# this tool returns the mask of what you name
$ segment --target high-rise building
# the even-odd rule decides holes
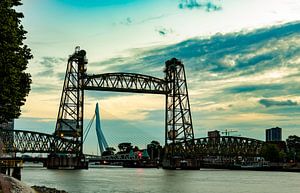
[[[269,141],[282,141],[282,128],[278,127],[273,128],[267,129],[266,130],[266,139],[267,143]]]

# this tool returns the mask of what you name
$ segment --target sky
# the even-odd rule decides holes
[[[27,70],[32,76],[32,89],[22,110],[22,116],[15,121],[15,128],[31,130],[53,134],[55,126],[68,56],[74,52],[74,48],[79,45],[82,49],[86,50],[89,63],[87,69],[87,74],[98,74],[110,72],[133,72],[163,78],[164,61],[174,57],[180,59],[185,65],[189,91],[195,137],[206,137],[209,130],[235,130],[234,135],[265,140],[265,129],[278,126],[283,128],[283,139],[293,134],[300,136],[300,0],[238,0],[108,0],[75,0],[26,0],[17,10],[23,12],[22,26],[28,31],[25,43],[31,48],[34,58],[30,62]],[[93,116],[96,101],[100,103],[102,128],[109,144],[113,146],[121,142],[129,141],[136,145],[143,147],[154,139],[163,142],[164,136],[164,96],[139,94],[85,91],[85,126]],[[84,148],[87,153],[97,153],[95,129],[91,129]]]

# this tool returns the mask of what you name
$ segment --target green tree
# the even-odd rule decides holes
[[[159,142],[157,141],[153,141],[155,140],[151,141],[151,143],[147,145],[147,149],[148,153],[149,154],[151,159],[153,159],[160,158],[161,156],[162,151],[162,147],[161,147]]]
[[[21,18],[23,18],[23,14],[15,11],[14,7],[23,4],[18,0],[1,0],[0,3],[0,123],[6,122],[19,117],[21,113],[20,107],[24,104],[26,100],[25,98],[28,94],[30,90],[31,78],[30,74],[25,72],[28,62],[32,57],[30,50],[27,45],[24,45],[22,41],[26,39],[25,34],[27,33],[21,24]]]
[[[288,149],[288,158],[291,160],[297,159],[295,160],[300,161],[300,137],[295,135],[291,135],[291,137],[290,135],[286,141]]]
[[[102,154],[102,156],[105,156],[114,155],[114,151],[115,151],[117,150],[113,147],[107,147],[106,149]]]
[[[279,148],[274,144],[270,144],[266,143],[262,148],[262,149],[261,153],[264,158],[268,161],[277,162],[280,160],[280,156],[283,156],[280,152]]]
[[[120,151],[120,153],[129,153],[132,148],[133,150],[133,146],[130,144],[132,143],[126,142],[122,143],[121,142],[118,146],[118,147]]]

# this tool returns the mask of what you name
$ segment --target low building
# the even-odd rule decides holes
[[[220,138],[220,131],[216,130],[212,131],[208,131],[208,137],[211,138]]]
[[[212,131],[209,131],[208,134],[208,141],[215,143],[218,143],[220,140],[220,131],[216,130]]]

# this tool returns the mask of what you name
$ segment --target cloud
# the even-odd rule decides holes
[[[223,34],[216,34],[207,38],[200,37],[191,39],[171,45],[134,49],[130,50],[126,57],[118,56],[107,60],[89,63],[87,73],[92,74],[99,72],[103,73],[112,72],[127,72],[145,74],[160,78],[164,78],[165,61],[174,57],[181,59],[185,65],[193,120],[196,136],[200,134],[206,135],[205,131],[209,129],[223,129],[231,128],[240,129],[249,136],[258,135],[260,131],[275,125],[290,129],[298,123],[297,119],[300,115],[297,101],[300,101],[300,22],[296,22],[247,31]],[[130,94],[103,92],[85,92],[87,105],[85,109],[93,109],[95,101],[100,101],[101,107],[112,115],[104,114],[102,119],[111,121],[118,120],[137,120],[144,123],[152,120],[156,124],[156,128],[164,128],[164,122],[159,120],[158,112],[164,111],[163,97],[153,99],[151,95],[146,96]],[[42,98],[50,101],[35,105],[31,111],[37,113],[26,114],[27,117],[34,116],[45,118],[56,116],[60,92],[57,92],[57,99],[48,99],[46,95],[37,95],[36,98]],[[53,59],[46,59],[39,66],[40,72],[53,69],[53,73],[63,75],[65,70],[65,60],[61,65]],[[46,90],[43,88],[54,86],[61,90],[62,81],[56,77],[50,81],[49,77],[39,77],[39,84],[37,90]],[[41,112],[40,105],[50,106],[52,111]],[[93,111],[85,112],[86,117],[90,117]],[[262,108],[264,106],[270,108]]]
[[[170,29],[163,27],[157,27],[155,31],[158,32],[159,35],[162,36],[166,36],[174,32],[170,27]]]
[[[121,21],[120,20],[119,24],[128,26],[136,24],[134,25],[137,25],[142,24],[154,21],[168,16],[172,14],[161,14],[159,15],[154,16],[150,17],[142,18],[137,18],[127,17]],[[116,24],[118,23],[113,23]]]
[[[165,61],[174,57],[180,58],[186,66],[186,68],[192,75],[201,71],[201,76],[196,77],[197,80],[222,80],[232,78],[236,78],[239,80],[245,79],[252,75],[256,75],[260,74],[260,78],[265,79],[269,77],[274,77],[282,71],[287,69],[287,73],[283,76],[288,76],[296,72],[298,68],[300,51],[299,45],[300,41],[300,23],[296,22],[272,27],[259,29],[248,32],[244,31],[226,34],[217,34],[208,38],[196,38],[187,40],[173,45],[165,46],[147,50],[138,51],[134,50],[131,57],[118,58],[101,62],[106,64],[101,67],[107,70],[133,72],[144,72],[156,74],[162,70]],[[159,33],[163,35],[168,34],[162,28]],[[290,71],[291,67],[295,67],[294,72]],[[278,70],[275,72],[269,73],[270,70]],[[277,69],[279,68],[287,68],[285,69]]]
[[[46,67],[48,68],[52,68],[57,64],[65,61],[67,59],[63,58],[52,57],[46,56],[48,57],[42,57],[41,61],[40,62],[41,65]]]
[[[274,85],[266,84],[262,84],[258,85],[247,85],[235,86],[226,90],[230,92],[231,93],[240,93],[255,92],[263,90],[265,91],[276,90],[281,90],[285,87],[284,86],[283,84],[272,84]]]
[[[133,21],[131,17],[127,17],[127,18],[120,22],[120,24],[125,25],[130,25],[134,22]]]
[[[57,71],[57,67],[62,64],[65,64],[67,60],[66,58],[51,57],[47,56],[46,57],[42,57],[40,61],[38,63],[41,67],[37,73],[36,76],[45,77],[51,77],[56,74],[54,73]]]
[[[262,105],[268,108],[268,107],[277,106],[297,106],[298,104],[297,102],[290,100],[282,101],[278,101],[270,99],[260,99],[258,102]]]
[[[191,9],[189,10],[196,9],[204,9],[208,12],[212,11],[216,11],[221,10],[221,6],[220,6],[216,4],[212,1],[193,0],[181,0],[178,6],[181,9]]]
[[[264,28],[225,34],[216,34],[208,38],[198,37],[171,45],[157,47],[153,48],[133,49],[127,57],[117,57],[92,64],[93,72],[100,68],[102,72],[131,72],[151,75],[160,78],[164,78],[163,70],[165,61],[173,57],[181,59],[185,65],[189,91],[194,127],[197,135],[201,134],[206,135],[203,128],[212,129],[224,129],[229,128],[242,129],[244,134],[251,136],[259,134],[259,130],[274,126],[280,126],[284,128],[292,128],[294,121],[300,114],[294,103],[299,100],[300,88],[299,82],[300,64],[300,21],[281,25],[272,26]],[[155,111],[163,110],[164,106],[151,110],[143,109],[142,116],[138,117],[141,122],[155,117]],[[262,108],[258,100],[271,98],[277,102],[277,108]],[[138,109],[132,109],[129,113],[139,113]],[[113,96],[105,95],[104,98],[108,99]],[[145,103],[149,102],[146,98]]]

